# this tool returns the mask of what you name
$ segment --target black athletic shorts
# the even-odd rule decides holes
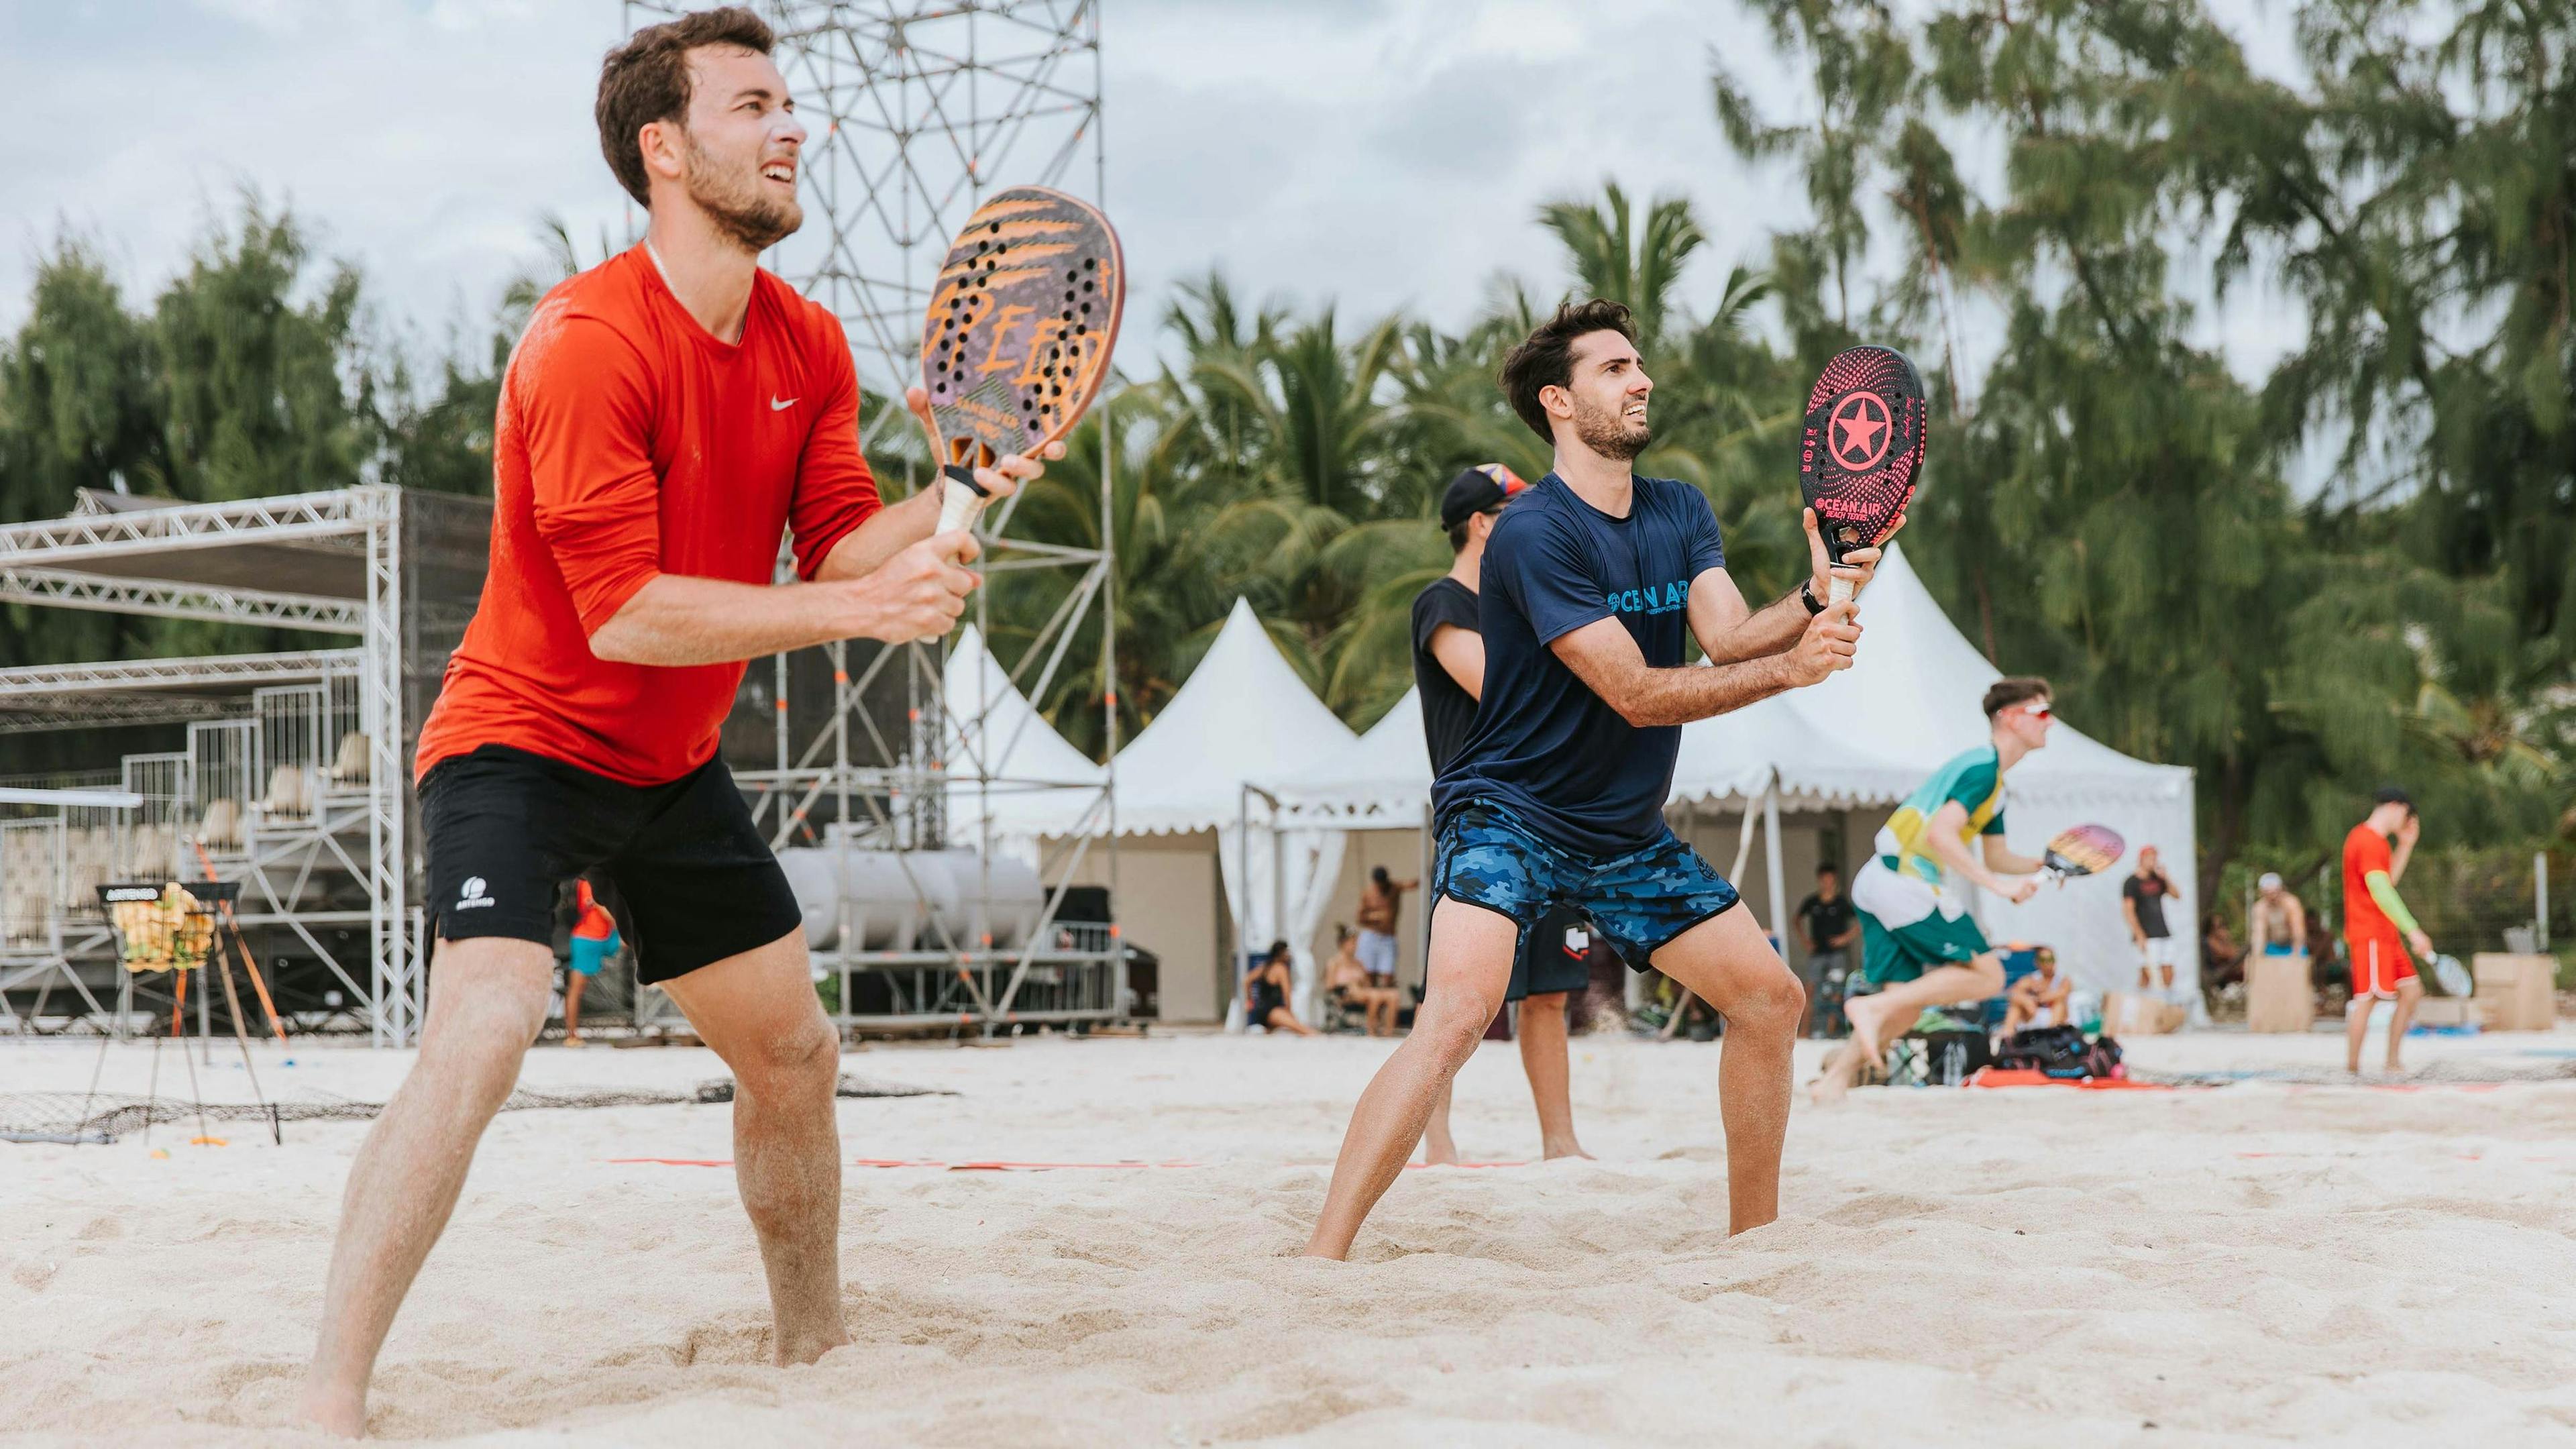
[[[802,928],[802,914],[787,881],[720,758],[668,784],[637,787],[513,747],[489,745],[437,763],[420,782],[419,796],[428,856],[428,902],[433,934],[443,940],[502,937],[552,944],[559,893],[567,883],[595,869],[605,874],[626,908],[620,927],[634,951],[639,981],[658,983],[770,943]]]
[[[1592,924],[1576,911],[1552,910],[1534,927],[1521,933],[1506,1001],[1520,1002],[1530,996],[1562,992],[1581,993],[1589,989],[1588,949],[1569,954],[1567,939],[1568,930],[1592,931]]]

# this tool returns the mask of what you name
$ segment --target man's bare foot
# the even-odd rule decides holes
[[[779,1367],[810,1365],[835,1348],[848,1345],[852,1341],[845,1329],[836,1327],[832,1332],[803,1336],[793,1341],[781,1338],[775,1361]]]
[[[1575,1140],[1568,1138],[1561,1141],[1543,1141],[1542,1160],[1553,1160],[1563,1158],[1577,1158],[1585,1160],[1595,1160],[1592,1155],[1584,1151]]]
[[[1847,1041],[1828,1056],[1819,1075],[1809,1086],[1811,1101],[1820,1106],[1829,1106],[1842,1102],[1857,1079],[1860,1059],[1859,1048]]]
[[[1461,1159],[1453,1139],[1445,1135],[1435,1136],[1427,1134],[1424,1140],[1424,1162],[1426,1166],[1456,1165]]]
[[[1876,995],[1866,995],[1847,1001],[1844,1012],[1851,1028],[1850,1044],[1859,1054],[1862,1062],[1875,1062],[1884,1053],[1888,1010]]]
[[[366,1419],[364,1395],[325,1391],[308,1383],[301,1396],[297,1411],[297,1419],[327,1434],[354,1439],[364,1436]]]

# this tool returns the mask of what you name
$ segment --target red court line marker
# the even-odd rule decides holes
[[[1464,1162],[1435,1165],[1452,1168],[1473,1169],[1514,1168],[1528,1166],[1528,1162],[1518,1161],[1498,1161],[1496,1162]],[[1414,1162],[1406,1162],[1405,1171],[1428,1170],[1436,1164]]]
[[[733,1165],[732,1159],[685,1159],[650,1157],[605,1159],[608,1163],[621,1165],[636,1164],[702,1167],[729,1167]]]

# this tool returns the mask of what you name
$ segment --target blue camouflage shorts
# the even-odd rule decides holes
[[[1435,893],[1500,913],[1515,921],[1524,939],[1553,905],[1581,912],[1632,969],[1645,969],[1653,952],[1694,926],[1737,905],[1739,893],[1701,857],[1668,830],[1647,846],[1614,856],[1598,857],[1557,847],[1538,836],[1517,817],[1499,806],[1480,802],[1459,808],[1440,824],[1434,873]]]

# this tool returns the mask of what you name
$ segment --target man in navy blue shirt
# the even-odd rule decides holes
[[[1791,1057],[1804,991],[1720,876],[1663,822],[1682,725],[1821,680],[1852,663],[1860,635],[1854,604],[1824,604],[1836,574],[1865,587],[1879,554],[1863,549],[1830,566],[1811,512],[1806,521],[1813,575],[1784,599],[1753,612],[1724,570],[1723,546],[1707,499],[1685,482],[1634,477],[1631,464],[1650,439],[1647,379],[1626,308],[1599,299],[1563,307],[1506,358],[1501,383],[1516,413],[1555,449],[1555,470],[1506,508],[1489,535],[1478,592],[1485,675],[1473,731],[1433,786],[1438,835],[1427,993],[1411,1034],[1381,1069],[1357,1104],[1308,1254],[1344,1258],[1369,1210],[1402,1170],[1435,1102],[1503,1002],[1519,940],[1554,906],[1579,906],[1630,965],[1653,964],[1727,1016],[1719,1085],[1728,1149],[1731,1233],[1773,1221],[1791,1088]],[[1691,639],[1709,656],[1706,666],[1684,666]]]

